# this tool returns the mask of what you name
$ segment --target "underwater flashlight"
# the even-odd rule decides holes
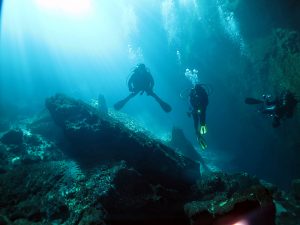
[[[249,223],[245,220],[241,220],[243,221],[240,221],[236,223],[232,224],[235,225],[249,225]]]

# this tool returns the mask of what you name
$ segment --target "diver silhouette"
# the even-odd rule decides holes
[[[296,109],[296,104],[297,106],[298,101],[293,93],[287,90],[282,92],[280,92],[282,93],[273,100],[271,100],[271,95],[263,95],[263,100],[259,100],[254,98],[246,98],[245,101],[246,104],[254,105],[255,104],[259,105],[260,107],[258,111],[273,118],[272,122],[272,126],[275,128],[279,127],[281,123],[281,119],[282,120],[289,118],[292,118]]]
[[[145,91],[148,96],[152,96],[159,104],[164,111],[168,113],[172,110],[172,107],[161,99],[160,97],[156,95],[153,91],[154,84],[154,80],[151,74],[148,69],[145,65],[141,63],[136,66],[131,75],[128,81],[128,88],[131,93],[125,98],[121,100],[114,105],[115,110],[119,110],[124,107],[127,102],[134,97],[139,93],[143,95]]]
[[[194,123],[194,127],[197,139],[202,149],[208,148],[207,147],[207,145],[203,135],[207,133],[206,120],[206,110],[208,103],[208,94],[204,87],[201,84],[197,83],[191,90],[189,95],[190,103],[192,107],[192,111],[187,113],[189,117],[192,115]]]

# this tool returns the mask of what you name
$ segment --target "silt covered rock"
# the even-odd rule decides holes
[[[190,219],[192,225],[211,225],[234,224],[243,221],[247,222],[247,224],[260,225],[275,225],[275,206],[273,202],[272,196],[268,190],[259,183],[257,179],[249,177],[244,174],[229,175],[218,173],[205,178],[198,186],[200,192],[201,200],[198,200],[187,203],[184,207],[186,213]]]
[[[179,155],[174,151],[159,141],[154,139],[132,126],[127,125],[110,115],[101,117],[96,109],[80,101],[59,94],[46,100],[46,105],[55,122],[62,128],[67,139],[71,147],[64,151],[80,163],[87,165],[98,165],[100,162],[125,160],[131,166],[152,182],[166,185],[170,187],[180,187],[184,189],[195,182],[200,177],[199,164],[183,156]]]
[[[1,139],[0,139],[3,144],[12,145],[18,145],[22,144],[23,140],[23,132],[21,130],[17,129],[15,130],[11,130],[4,134]]]

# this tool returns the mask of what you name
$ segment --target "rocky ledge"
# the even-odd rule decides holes
[[[81,101],[62,95],[57,95],[46,100],[46,107],[50,113],[45,113],[43,117],[30,122],[22,127],[8,131],[0,138],[0,162],[1,166],[0,181],[0,224],[22,225],[27,224],[97,224],[122,225],[126,224],[203,225],[234,224],[244,220],[250,225],[273,225],[276,219],[278,224],[297,224],[298,213],[296,205],[297,199],[293,197],[293,203],[273,186],[264,184],[256,178],[243,173],[230,175],[220,172],[212,172],[200,173],[199,164],[168,147],[160,141],[154,139],[131,122],[121,120],[112,113],[104,114],[95,108]],[[279,215],[276,210],[279,206],[283,209]],[[298,189],[298,182],[294,182],[296,193]],[[174,140],[171,145],[177,145]]]

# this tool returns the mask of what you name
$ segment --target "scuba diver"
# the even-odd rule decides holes
[[[292,118],[294,114],[298,101],[293,93],[289,91],[283,91],[280,95],[273,100],[271,100],[271,95],[263,95],[263,100],[259,100],[254,98],[246,98],[245,101],[246,104],[252,104],[250,105],[256,104],[260,105],[260,107],[258,111],[273,118],[272,125],[275,128],[279,127],[282,119]]]
[[[192,115],[194,122],[194,127],[196,134],[197,140],[203,150],[207,148],[207,145],[205,140],[202,136],[207,133],[206,120],[206,110],[208,103],[208,94],[202,84],[197,83],[191,90],[189,95],[190,103],[192,107],[192,111],[187,113],[189,117]]]
[[[115,110],[120,110],[128,101],[134,97],[139,93],[143,95],[145,91],[148,96],[152,96],[159,104],[164,111],[168,113],[172,110],[172,107],[157,96],[153,91],[154,84],[154,80],[151,74],[144,64],[141,63],[136,66],[131,75],[128,81],[128,88],[131,93],[124,99],[118,102],[114,105]]]

